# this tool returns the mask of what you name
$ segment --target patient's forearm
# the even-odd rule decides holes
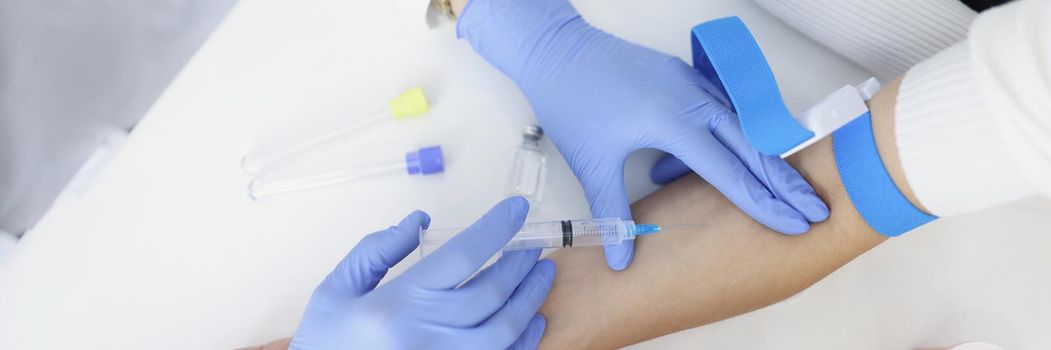
[[[713,322],[757,309],[788,297],[811,285],[854,258],[883,241],[883,237],[872,231],[855,212],[841,185],[832,159],[831,142],[824,140],[795,157],[794,164],[811,182],[833,211],[827,222],[815,225],[804,236],[785,236],[767,229],[739,211],[718,192],[692,175],[677,181],[635,204],[633,210],[636,221],[669,226],[679,224],[704,224],[704,228],[692,230],[671,230],[637,240],[635,261],[626,271],[615,272],[605,267],[601,249],[579,249],[559,251],[551,256],[558,267],[555,285],[541,311],[548,319],[542,348],[605,348],[618,347]]]
[[[717,191],[692,174],[635,203],[632,210],[636,221],[661,224],[665,226],[703,224],[703,229],[672,230],[638,239],[635,261],[627,270],[617,273],[605,267],[601,249],[575,249],[556,252],[551,257],[559,267],[553,290],[541,311],[548,320],[542,347],[550,349],[618,347],[724,319],[760,308],[786,298],[804,289],[884,240],[866,224],[855,210],[842,185],[834,161],[831,140],[826,139],[810,147],[789,160],[812,184],[831,209],[831,217],[802,236],[785,236],[765,228],[738,210]],[[872,104],[875,119],[892,118],[896,83],[891,83]],[[888,122],[882,119],[875,128],[880,143],[893,142],[893,124],[888,135],[879,129]]]
[[[704,224],[703,228],[692,230],[671,230],[639,239],[634,263],[626,271],[614,272],[606,267],[601,249],[578,248],[560,251],[551,255],[558,267],[555,284],[541,311],[548,320],[541,347],[551,349],[574,348],[608,348],[622,346],[731,317],[766,306],[799,292],[884,240],[863,222],[844,191],[834,162],[830,140],[826,139],[808,148],[789,160],[814,187],[831,209],[831,217],[802,236],[785,236],[766,229],[739,211],[719,193],[692,174],[635,203],[632,210],[637,221],[668,226]],[[881,154],[889,172],[910,200],[917,203],[907,186],[893,144],[893,113],[897,82],[892,82],[871,103],[874,129]]]

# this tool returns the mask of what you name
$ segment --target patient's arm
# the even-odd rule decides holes
[[[548,319],[541,347],[553,349],[570,348],[605,348],[618,347],[724,319],[760,308],[786,298],[808,287],[885,239],[868,227],[855,210],[843,188],[834,162],[831,141],[825,138],[788,160],[813,186],[831,209],[831,216],[802,236],[787,236],[770,231],[741,212],[714,189],[692,175],[679,180],[634,204],[632,211],[637,222],[662,224],[666,226],[703,224],[703,229],[671,230],[638,239],[635,260],[627,270],[616,273],[605,266],[601,249],[578,248],[559,251],[550,256],[559,265],[554,288],[540,312]],[[887,86],[869,103],[879,152],[889,173],[903,193],[913,204],[922,209],[907,183],[899,161],[894,138],[894,109],[899,81]],[[457,14],[467,0],[451,0]]]
[[[635,261],[626,271],[615,272],[606,267],[601,249],[576,248],[558,251],[550,256],[559,265],[554,287],[540,312],[547,317],[547,328],[540,347],[552,349],[573,348],[609,348],[622,346],[731,317],[760,308],[786,298],[806,288],[884,240],[861,219],[843,189],[833,158],[831,141],[826,139],[797,154],[790,161],[811,183],[831,209],[831,217],[802,236],[787,236],[770,231],[739,211],[718,192],[693,175],[680,179],[636,203],[632,208],[636,221],[670,226],[704,224],[703,229],[671,230],[638,239]],[[869,104],[872,110],[874,131],[881,158],[900,189],[915,206],[919,204],[907,184],[898,159],[894,139],[894,102],[899,82],[893,82],[882,90]],[[274,342],[274,348],[287,347],[287,338],[284,343]]]
[[[618,347],[724,319],[760,308],[786,298],[806,288],[884,240],[866,224],[855,210],[842,185],[834,162],[831,140],[825,139],[798,154],[789,160],[812,184],[831,209],[831,217],[802,236],[786,236],[769,230],[741,212],[718,192],[694,175],[684,177],[636,203],[633,210],[636,222],[661,224],[665,226],[703,224],[704,228],[672,230],[638,239],[634,263],[625,271],[615,272],[605,267],[601,249],[571,249],[559,251],[550,256],[559,267],[554,287],[541,312],[548,319],[542,349]],[[893,108],[897,85],[897,81],[883,90],[871,103],[874,127],[882,157],[896,181],[913,203],[918,203],[908,189],[897,160],[893,137]]]

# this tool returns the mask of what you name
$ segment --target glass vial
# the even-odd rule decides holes
[[[533,203],[540,203],[546,172],[546,156],[540,148],[540,141],[543,137],[543,131],[541,127],[536,125],[527,125],[523,133],[523,140],[517,150],[513,160],[509,191],[510,195],[521,195]]]

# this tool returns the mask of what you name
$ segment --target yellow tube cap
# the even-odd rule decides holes
[[[422,88],[417,87],[407,90],[390,102],[391,112],[396,120],[400,120],[425,115],[429,110],[428,102]]]

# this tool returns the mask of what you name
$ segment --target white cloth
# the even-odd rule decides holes
[[[113,128],[127,129],[135,125],[233,4],[235,0],[92,0],[0,0],[0,229],[19,234],[33,226],[80,167]]]
[[[882,81],[889,81],[898,77],[915,65],[965,38],[970,24],[977,14],[958,0],[754,0],[762,7],[809,37],[857,63],[872,72]]]
[[[1011,150],[1011,155],[1039,192],[1051,197],[1051,0],[1024,0],[987,11],[980,16],[972,26],[972,33],[969,39],[971,46],[972,73],[983,98],[994,112],[992,116],[1000,127]],[[970,96],[958,96],[960,100]]]
[[[908,182],[920,201],[927,209],[940,216],[951,216],[1013,201],[1033,194],[1034,189],[1010,154],[1005,135],[992,117],[992,110],[984,99],[974,76],[969,58],[970,44],[963,41],[911,69],[904,79],[897,98],[895,131],[899,154]]]

